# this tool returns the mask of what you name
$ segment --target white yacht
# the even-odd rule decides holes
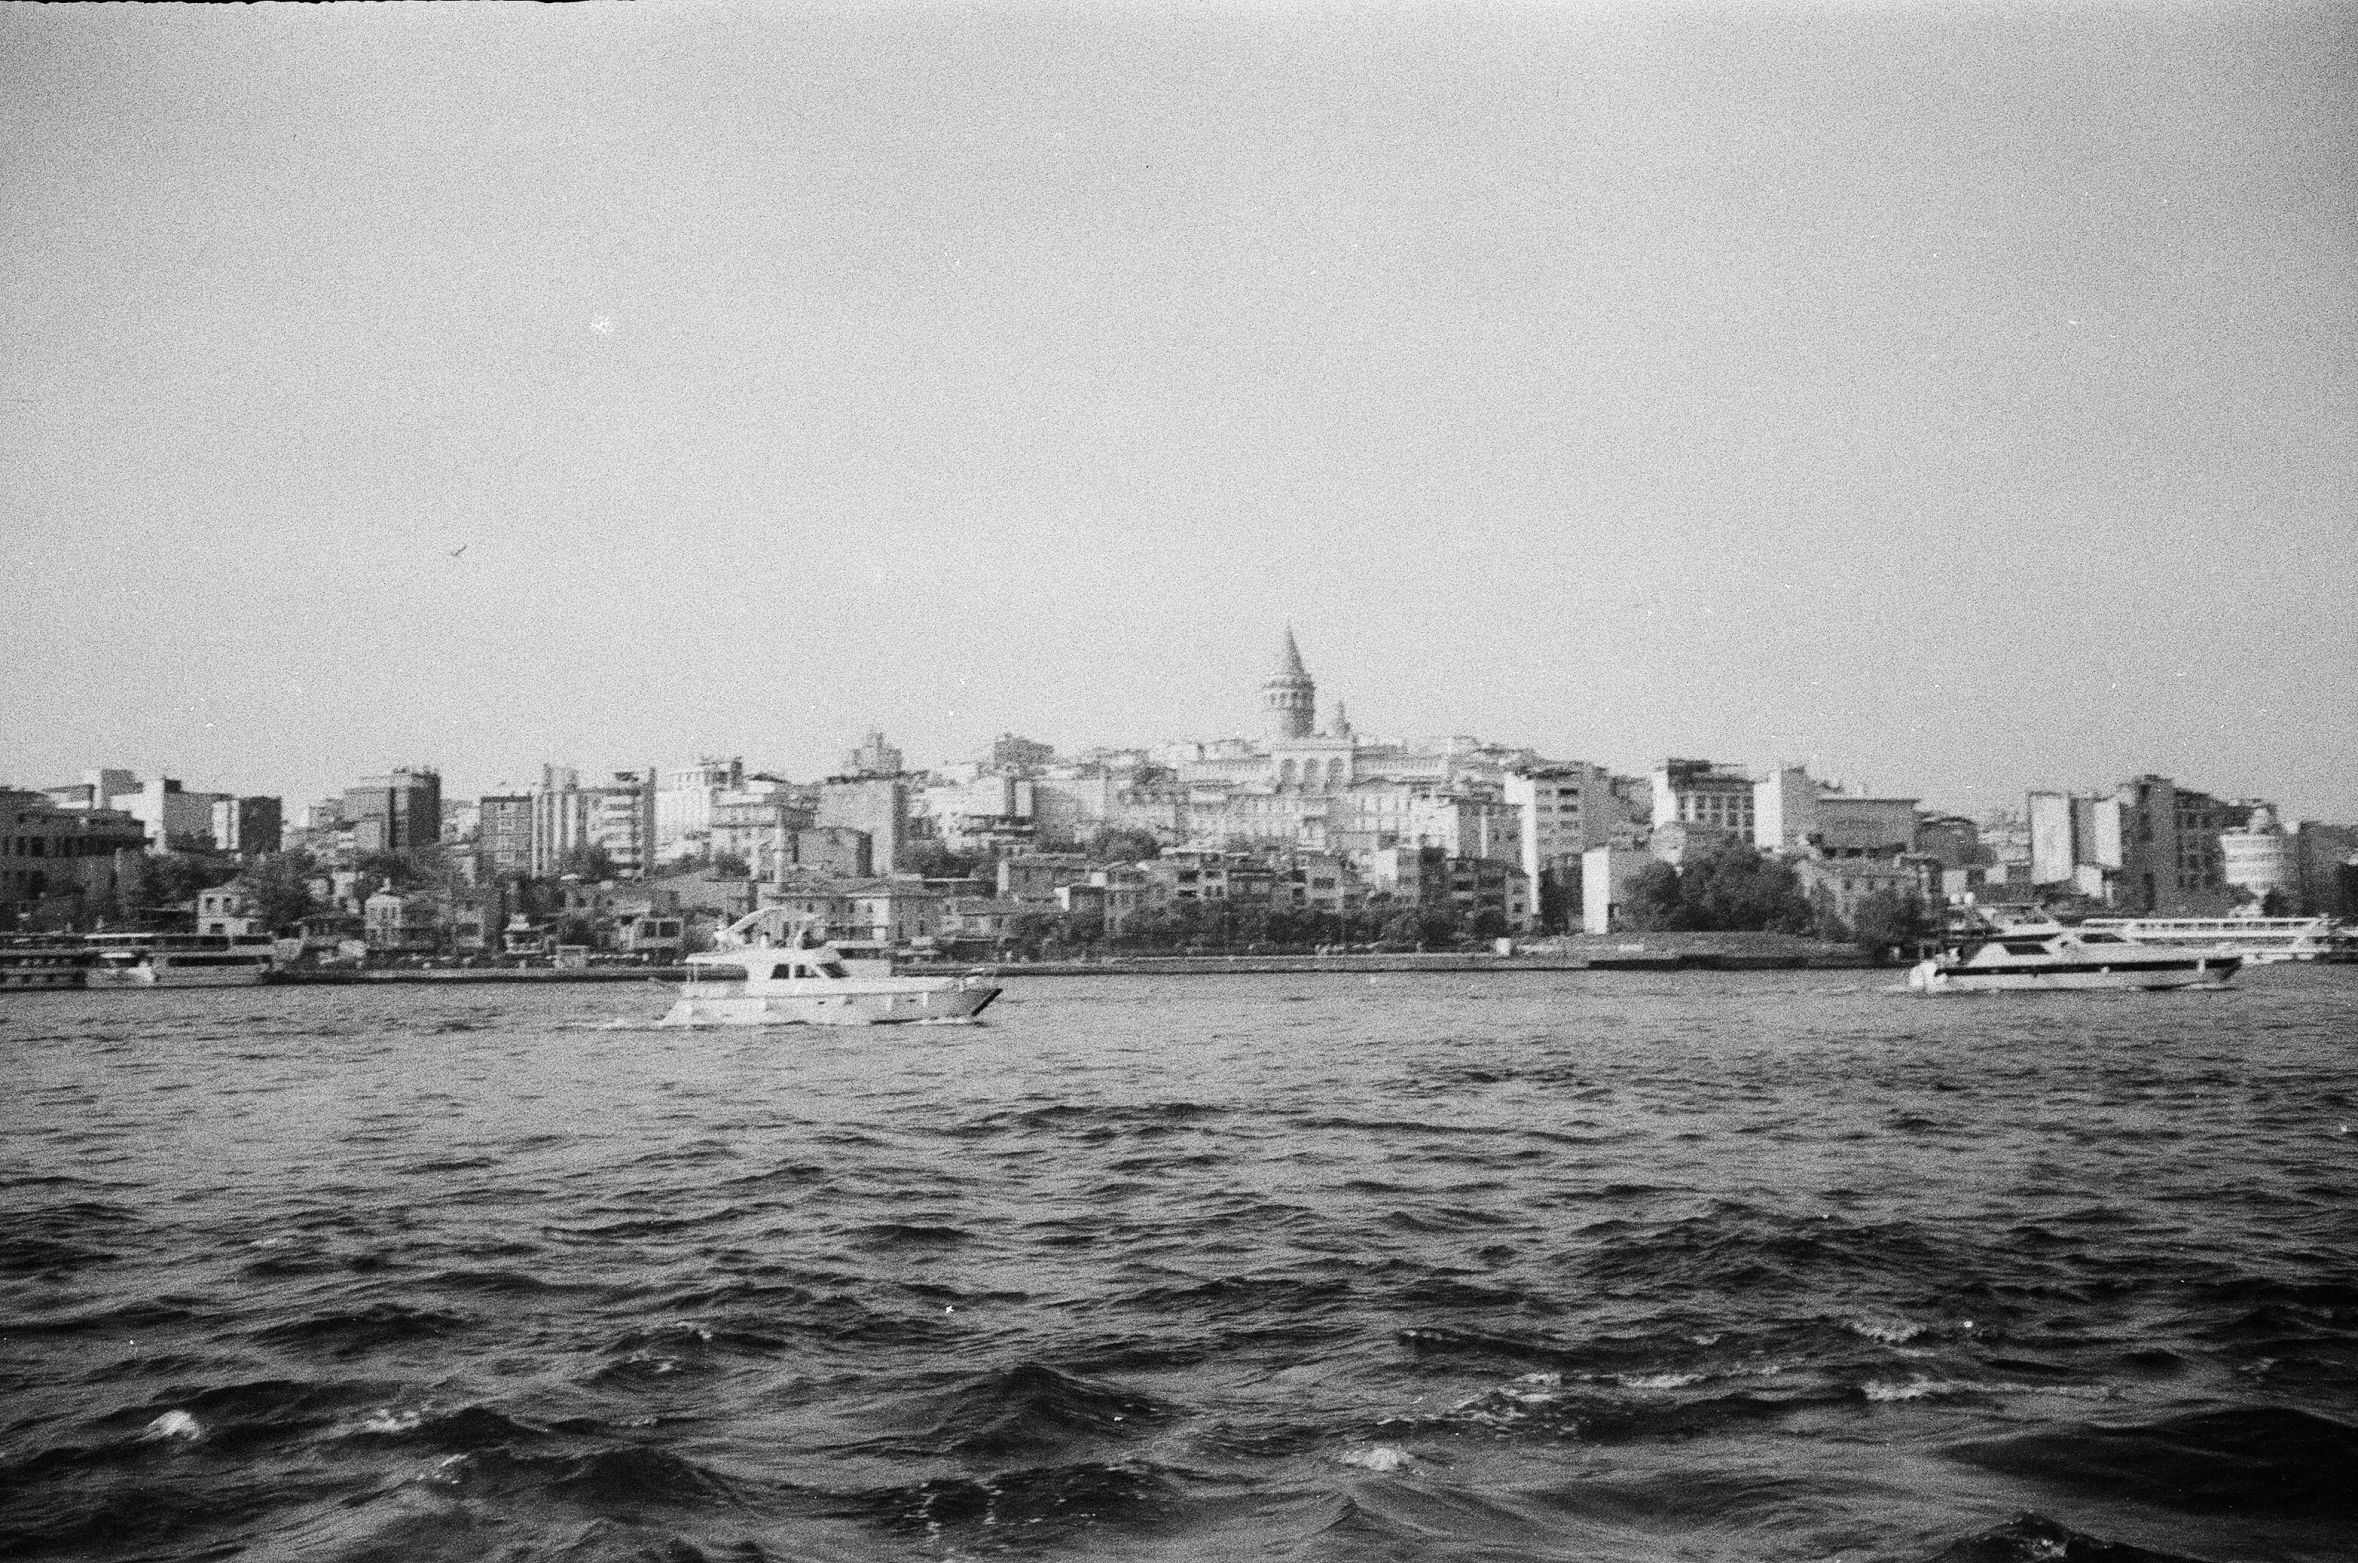
[[[2231,950],[2162,948],[2135,944],[2110,929],[2064,926],[2044,917],[2001,921],[1982,919],[1947,932],[1938,951],[1908,971],[1908,986],[1923,993],[2048,990],[2217,988],[2232,980],[2244,958]]]
[[[86,974],[87,987],[160,986],[222,986],[259,984],[269,976],[273,962],[273,942],[269,937],[158,933],[105,933],[88,935],[82,943],[95,957]]]
[[[2282,918],[2229,916],[2212,918],[2089,919],[2082,929],[2110,931],[2133,943],[2168,948],[2230,949],[2254,964],[2295,961],[2358,962],[2358,935],[2325,916]]]
[[[770,907],[741,918],[718,936],[715,950],[688,956],[691,978],[679,989],[679,998],[658,1024],[666,1026],[769,1025],[788,1024],[861,1025],[963,1020],[979,1015],[1002,991],[973,977],[906,978],[855,971],[837,948],[820,936],[815,920]]]

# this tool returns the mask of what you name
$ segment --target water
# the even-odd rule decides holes
[[[280,989],[11,995],[0,1007],[0,1555],[33,1558],[479,1559],[1378,1558],[1519,1559],[2343,1559],[2358,1554],[2358,971],[2270,969],[2230,993],[1914,999],[1827,974],[1020,979],[982,1026],[865,1031],[651,1032],[663,995],[628,988]]]

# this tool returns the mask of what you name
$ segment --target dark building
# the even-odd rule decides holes
[[[527,874],[531,873],[534,813],[531,793],[507,795],[486,795],[479,800],[478,845],[486,869],[493,874],[508,873]]]
[[[441,832],[441,792],[439,775],[435,770],[403,768],[384,776],[363,778],[358,786],[347,790],[343,802],[343,819],[354,828],[354,848],[363,853],[380,851],[410,854],[439,844]]]

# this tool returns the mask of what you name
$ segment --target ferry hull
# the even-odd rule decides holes
[[[217,987],[257,985],[266,980],[268,968],[264,965],[217,968],[168,966],[161,968],[143,964],[124,967],[97,966],[88,971],[86,986],[94,988],[143,987]]]
[[[855,1026],[956,1021],[978,1016],[1002,991],[997,987],[948,985],[912,991],[834,995],[737,994],[683,995],[656,1024],[668,1027],[816,1025]]]
[[[1946,993],[1993,991],[2064,991],[2214,989],[2228,985],[2242,963],[2237,958],[2210,958],[2166,965],[2115,967],[2095,970],[2001,971],[1944,968],[1928,960],[1909,970],[1909,987],[1922,993]]]

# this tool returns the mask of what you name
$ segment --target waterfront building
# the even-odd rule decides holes
[[[2219,838],[2223,882],[2230,895],[2251,909],[2263,909],[2271,896],[2278,897],[2287,912],[2298,902],[2300,880],[2294,840],[2282,827],[2272,807],[2262,804],[2252,808],[2246,824],[2222,831]]]
[[[388,886],[367,897],[363,905],[364,938],[371,953],[382,956],[436,954],[440,944],[440,921],[436,902],[430,895],[397,893]]]
[[[12,923],[22,918],[77,915],[82,903],[114,895],[121,883],[125,855],[143,853],[147,844],[146,827],[123,809],[58,806],[46,792],[0,789],[0,917]]]
[[[194,932],[201,935],[223,935],[238,938],[271,931],[260,928],[252,906],[242,888],[234,881],[226,885],[200,890],[196,898]]]
[[[759,905],[774,906],[817,919],[839,941],[860,941],[898,947],[936,938],[941,931],[948,894],[922,881],[887,878],[848,880],[800,873],[758,886]]]
[[[2358,826],[2331,824],[2318,821],[2301,821],[2293,841],[2300,914],[2358,919]]]
[[[1513,813],[1517,859],[1536,902],[1536,909],[1545,909],[1551,927],[1561,927],[1567,905],[1577,898],[1583,879],[1583,859],[1590,849],[1608,844],[1622,813],[1609,776],[1601,767],[1581,761],[1522,765],[1507,770],[1502,780],[1502,801]]]
[[[1886,893],[1903,897],[1914,896],[1924,907],[1939,907],[1945,899],[1943,868],[1936,859],[1912,855],[1841,858],[1803,858],[1793,864],[1803,888],[1816,904],[1827,904],[1846,925],[1855,921],[1861,905],[1871,894]]]
[[[361,853],[380,852],[411,854],[439,844],[441,833],[441,784],[438,772],[427,767],[404,767],[382,776],[362,778],[356,787],[345,790],[339,820],[353,829],[353,849]]]
[[[1059,888],[1087,879],[1092,867],[1090,860],[1082,854],[1033,852],[998,858],[995,865],[998,899],[1042,905],[1055,903]]]
[[[2132,912],[2192,915],[2223,912],[2232,903],[2226,880],[2222,833],[2249,821],[2253,804],[2228,802],[2177,785],[2166,776],[2148,774],[2125,781],[2110,794],[2080,796],[2048,791],[2029,794],[2032,876],[2039,885],[2069,884],[2080,893]]]

